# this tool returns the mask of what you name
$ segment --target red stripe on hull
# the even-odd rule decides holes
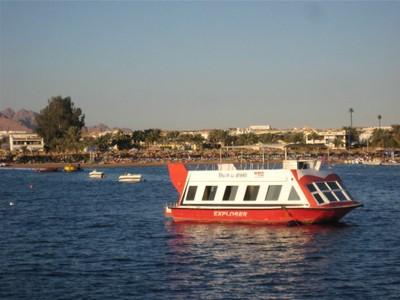
[[[170,208],[168,212],[166,211],[166,217],[171,217],[177,222],[182,221],[205,222],[223,222],[246,223],[284,224],[291,222],[306,224],[329,223],[338,221],[352,210],[361,205],[357,204],[352,206],[329,208],[322,208],[312,209],[314,208],[288,209],[201,209],[197,208],[193,209],[189,208]]]

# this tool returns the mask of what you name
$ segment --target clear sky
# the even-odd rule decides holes
[[[52,96],[70,96],[76,107],[80,107],[86,116],[86,125],[106,124],[111,127],[127,127],[135,130],[154,128],[178,130],[217,129],[255,125],[270,125],[274,128],[339,128],[350,125],[349,109],[353,107],[353,126],[378,126],[377,115],[382,114],[381,126],[400,124],[400,1],[335,1],[331,2],[309,1],[62,1],[0,1],[0,110],[10,107],[16,111],[22,108],[38,112],[45,107]]]

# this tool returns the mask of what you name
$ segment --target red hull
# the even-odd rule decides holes
[[[362,205],[360,204],[338,207],[316,208],[297,208],[261,209],[210,209],[188,208],[166,208],[165,213],[166,217],[170,217],[174,219],[174,221],[211,222],[234,223],[253,223],[276,224],[286,224],[292,222],[295,224],[313,224],[337,222],[353,209]]]

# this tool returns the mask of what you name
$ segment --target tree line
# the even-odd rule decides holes
[[[155,145],[163,147],[169,147],[173,144],[183,147],[195,144],[197,149],[214,149],[224,146],[231,146],[250,145],[260,143],[264,144],[281,142],[298,144],[305,143],[305,136],[301,132],[267,133],[260,134],[248,133],[237,135],[232,135],[226,130],[215,129],[210,131],[207,141],[201,134],[188,134],[177,131],[171,131],[163,135],[161,129],[136,130],[131,133],[118,132],[113,134],[109,133],[96,137],[83,136],[82,131],[85,125],[85,116],[80,108],[76,108],[70,97],[55,96],[48,100],[48,105],[38,114],[36,132],[44,139],[46,152],[75,153],[81,151],[86,147],[93,147],[99,151],[105,152],[113,148],[120,150],[147,149]],[[393,125],[391,130],[375,129],[371,139],[366,146],[377,147],[400,147],[400,125]],[[347,147],[357,143],[363,145],[359,140],[359,133],[356,129],[343,127],[349,135]],[[312,132],[308,138],[315,140],[319,139],[318,133]],[[334,140],[335,146],[340,146],[341,140]]]

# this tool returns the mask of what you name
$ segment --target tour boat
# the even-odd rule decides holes
[[[90,172],[89,175],[90,178],[104,178],[106,177],[105,173],[100,171],[94,170]]]
[[[303,160],[287,160],[283,161],[281,169],[269,169],[263,168],[246,170],[237,168],[232,164],[222,164],[212,170],[198,170],[188,171],[183,163],[170,163],[168,167],[172,183],[180,195],[177,203],[165,205],[165,216],[176,221],[221,222],[279,224],[312,224],[337,222],[352,210],[362,205],[353,199],[345,187],[340,177],[329,170],[320,170],[321,161]]]
[[[126,173],[123,175],[119,176],[119,181],[122,182],[139,182],[141,179],[141,174],[136,174]]]

